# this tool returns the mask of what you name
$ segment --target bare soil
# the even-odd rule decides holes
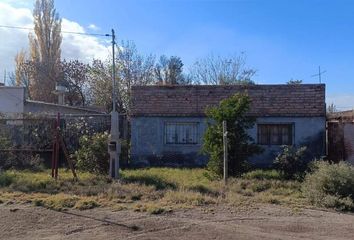
[[[0,204],[0,239],[12,240],[17,239],[35,240],[44,239],[50,240],[65,239],[81,240],[100,239],[183,239],[193,240],[224,239],[320,239],[354,239],[354,215],[336,212],[313,209],[292,209],[276,205],[262,205],[248,209],[239,210],[222,206],[210,208],[199,208],[177,211],[155,215],[127,210],[114,212],[109,209],[101,208],[83,211],[71,210],[60,212],[25,204]]]

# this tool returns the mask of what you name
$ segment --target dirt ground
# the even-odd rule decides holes
[[[85,240],[94,239],[185,239],[191,240],[226,239],[331,239],[354,239],[354,215],[335,212],[310,209],[295,210],[275,205],[263,205],[247,210],[236,210],[221,206],[212,208],[199,208],[191,210],[180,210],[159,215],[129,211],[121,211],[113,212],[108,209],[99,208],[85,211],[71,210],[59,212],[27,204],[23,205],[15,204],[9,205],[1,204],[0,209],[0,239],[12,240],[17,239],[35,240],[44,239],[52,240],[63,239]]]

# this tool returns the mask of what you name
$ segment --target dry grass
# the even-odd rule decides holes
[[[60,178],[56,181],[51,178],[49,172],[7,171],[0,174],[0,203],[5,204],[9,202],[30,202],[35,205],[57,210],[64,210],[70,208],[74,208],[82,210],[98,207],[108,207],[115,211],[129,209],[146,212],[153,214],[159,214],[179,208],[188,208],[198,206],[210,206],[218,204],[226,204],[236,207],[254,206],[259,203],[281,204],[298,207],[305,203],[305,199],[301,195],[299,182],[280,180],[279,174],[273,171],[260,171],[248,173],[240,178],[231,179],[225,187],[222,181],[210,178],[206,170],[202,169],[188,169],[152,168],[151,169],[127,170],[122,171],[121,181],[113,182],[108,178],[87,173],[78,173],[79,181],[73,181],[71,174],[63,170],[60,171]]]

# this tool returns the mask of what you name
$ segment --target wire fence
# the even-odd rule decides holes
[[[47,115],[40,116],[36,115],[23,118],[0,118],[0,169],[17,168],[32,168],[37,166],[41,162],[45,166],[49,167],[53,150],[53,144],[55,140],[57,116]],[[80,139],[84,136],[88,137],[102,133],[109,133],[111,125],[110,114],[94,114],[92,115],[64,115],[60,116],[60,132],[63,137],[67,150],[71,155],[80,149]],[[121,138],[127,138],[127,127],[126,118],[123,114],[120,118],[120,128]],[[128,156],[123,156],[124,161],[128,161]],[[123,151],[123,155],[127,155],[127,151]]]

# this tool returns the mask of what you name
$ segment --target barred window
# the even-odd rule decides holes
[[[292,145],[293,143],[293,124],[258,124],[258,144],[263,145]]]
[[[197,136],[197,123],[186,123],[168,122],[166,123],[165,124],[165,143],[168,144],[196,144],[198,143]]]

